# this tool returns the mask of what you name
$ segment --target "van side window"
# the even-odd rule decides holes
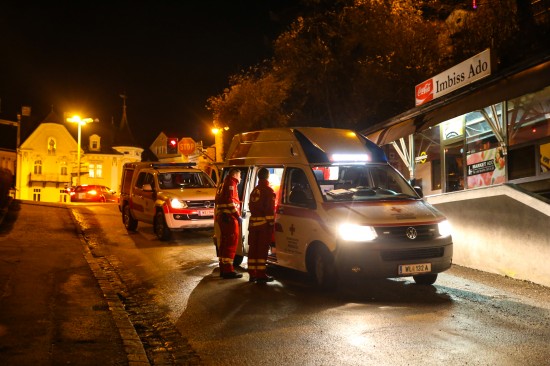
[[[310,207],[314,203],[312,191],[304,171],[298,168],[288,168],[285,176],[284,203],[305,207]]]
[[[136,188],[142,189],[144,184],[150,184],[153,189],[155,189],[154,178],[152,174],[145,172],[140,172],[136,181]]]
[[[155,180],[153,174],[149,173],[148,172],[145,178],[144,184],[150,184],[152,189],[155,190]]]
[[[145,179],[147,173],[145,172],[140,172],[137,179],[135,184],[136,188],[142,189]]]
[[[374,186],[379,187],[383,187],[390,190],[397,192],[402,192],[403,190],[399,183],[395,180],[395,176],[391,176],[386,173],[388,172],[378,169],[371,169],[371,173],[372,179],[374,183]]]

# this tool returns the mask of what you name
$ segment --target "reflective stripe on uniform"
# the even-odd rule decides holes
[[[248,270],[255,270],[257,268],[256,264],[256,260],[251,258],[249,258],[248,261]]]
[[[254,216],[250,218],[250,226],[259,226],[267,223],[274,220],[274,216],[266,216],[260,217],[256,216],[255,218]]]
[[[257,259],[257,263],[256,268],[258,270],[266,270],[267,266],[266,265],[266,260],[264,259]]]
[[[216,212],[223,213],[227,213],[229,214],[238,213],[236,204],[232,202],[233,203],[224,204],[220,204],[216,205],[216,208],[219,210]]]

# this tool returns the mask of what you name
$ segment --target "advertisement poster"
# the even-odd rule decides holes
[[[467,156],[467,180],[468,188],[480,187],[504,183],[505,181],[505,157],[501,148],[500,147],[471,154]]]

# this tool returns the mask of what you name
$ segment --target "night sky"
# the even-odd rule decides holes
[[[56,114],[77,113],[84,117],[100,118],[101,123],[120,122],[122,111],[122,94],[127,94],[127,112],[130,128],[140,144],[147,147],[161,131],[181,137],[189,136],[207,143],[213,143],[211,132],[212,115],[205,107],[207,98],[221,93],[228,84],[228,76],[271,57],[271,44],[278,34],[287,28],[299,1],[283,0],[205,0],[193,1],[176,0],[144,2],[132,1],[65,2],[51,1],[32,6],[25,2],[1,2],[0,11],[0,118],[14,121],[22,106],[31,106],[33,119],[41,120],[50,112],[52,105]]]

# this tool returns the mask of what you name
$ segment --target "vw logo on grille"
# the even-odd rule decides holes
[[[408,227],[406,230],[406,234],[407,238],[408,238],[412,240],[416,238],[417,236],[417,232],[415,228],[413,227]]]
[[[206,208],[210,208],[212,204],[210,201],[205,201],[204,203],[204,207]]]

